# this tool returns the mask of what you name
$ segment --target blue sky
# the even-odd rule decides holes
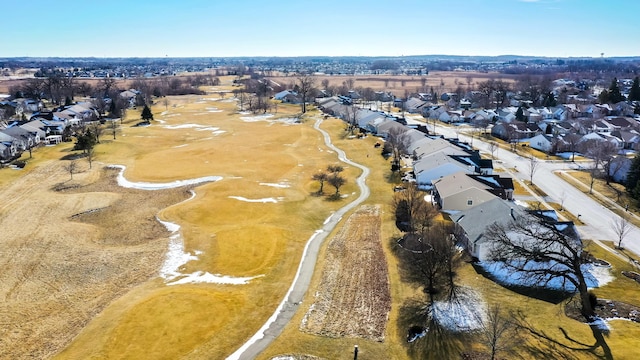
[[[640,0],[306,0],[225,0],[152,0],[83,0],[21,0],[4,4],[0,32],[3,39],[0,57],[23,56],[165,57],[296,56],[390,56],[436,54],[459,55],[500,55],[507,54],[557,57],[586,56],[640,56]]]

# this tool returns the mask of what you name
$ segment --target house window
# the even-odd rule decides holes
[[[467,199],[467,205],[469,206],[473,205],[473,200],[469,199],[468,201]]]

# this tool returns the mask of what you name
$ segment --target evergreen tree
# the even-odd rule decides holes
[[[516,120],[524,122],[526,119],[524,115],[524,113],[522,107],[519,107],[517,110],[515,115],[516,119]]]
[[[628,100],[631,101],[640,101],[640,77],[636,76],[633,81],[633,83],[629,93]]]
[[[543,106],[548,107],[552,107],[557,106],[557,102],[553,93],[554,92],[547,92],[549,93],[545,94],[545,98]]]
[[[151,119],[152,121],[153,119],[153,115],[150,109],[146,104],[143,109],[141,114],[141,118],[146,122],[149,123]]]
[[[599,94],[598,99],[599,103],[603,104],[608,103],[610,98],[609,95],[609,91],[605,89]]]
[[[636,155],[633,160],[629,169],[626,180],[626,189],[630,196],[637,200],[640,200],[640,155]]]
[[[77,140],[73,150],[83,150],[83,153],[88,153],[86,152],[91,151],[96,144],[97,141],[95,136],[89,128],[84,133],[77,135]]]
[[[614,104],[625,100],[625,98],[621,93],[618,84],[617,78],[614,78],[611,84],[608,92],[609,102]]]

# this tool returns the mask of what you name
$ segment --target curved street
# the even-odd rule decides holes
[[[318,118],[313,127],[322,134],[326,145],[337,153],[340,160],[347,164],[362,169],[362,174],[355,180],[361,192],[356,199],[335,212],[324,222],[323,227],[314,234],[308,241],[303,252],[302,258],[292,284],[284,298],[268,321],[244,344],[226,359],[233,360],[253,359],[269,345],[282,331],[294,315],[303,299],[311,280],[321,244],[336,226],[345,214],[360,204],[369,197],[370,191],[365,182],[370,169],[348,159],[343,151],[332,144],[330,135],[319,127],[323,118]]]

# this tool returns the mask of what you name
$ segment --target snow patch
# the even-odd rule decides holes
[[[108,168],[116,168],[120,169],[117,179],[118,185],[122,187],[143,190],[155,190],[170,189],[188,185],[193,185],[208,182],[216,182],[223,178],[219,176],[210,176],[184,180],[177,180],[172,182],[164,183],[133,182],[127,180],[123,174],[126,168],[124,165],[109,165]]]
[[[193,283],[215,283],[220,284],[239,285],[243,285],[248,283],[252,280],[263,276],[265,275],[260,275],[252,277],[233,277],[224,275],[216,274],[212,274],[208,272],[197,271],[186,275],[178,280],[171,282],[167,283],[167,285],[177,285]]]
[[[252,203],[277,203],[279,199],[271,198],[253,199],[249,199],[244,197],[236,196],[229,196],[229,198],[235,199],[241,201]]]
[[[470,289],[464,289],[453,299],[449,301],[435,301],[431,310],[434,320],[444,328],[450,331],[457,332],[474,331],[482,328],[482,324],[486,322],[486,307],[478,293]]]
[[[180,268],[189,261],[196,260],[204,252],[197,250],[193,254],[185,252],[184,242],[179,231],[181,227],[177,224],[162,220],[157,217],[155,218],[172,233],[169,240],[167,253],[165,255],[165,260],[160,270],[160,275],[167,283],[167,285],[177,285],[191,283],[210,283],[240,285],[245,284],[254,279],[265,275],[250,277],[235,277],[199,271],[189,274],[184,274],[180,272]],[[182,202],[189,201],[195,197],[195,192],[191,190],[191,197]]]
[[[514,200],[514,203],[519,206],[524,208],[528,208],[530,206],[527,203],[519,200]]]
[[[604,318],[596,317],[592,322],[588,323],[588,325],[598,328],[600,331],[605,332],[611,331],[608,323],[607,320],[603,319]]]
[[[170,125],[164,126],[164,128],[169,129],[178,129],[197,128],[201,128],[205,127],[204,125],[194,124],[190,124]]]
[[[529,287],[540,287],[552,289],[568,291],[572,292],[576,290],[575,285],[564,278],[558,277],[553,278],[549,277],[542,279],[531,279],[526,272],[515,271],[511,268],[507,267],[504,262],[482,262],[478,264],[499,282],[504,284]],[[585,278],[588,288],[595,288],[603,286],[615,279],[608,267],[595,266],[592,264],[583,264],[581,268]],[[548,268],[557,271],[562,271],[566,269],[565,266],[556,262],[547,262],[543,263],[537,262],[530,262],[524,267],[527,269],[533,269]]]
[[[289,188],[290,186],[289,184],[283,183],[259,183],[259,185],[263,186],[267,186],[279,188]]]
[[[240,119],[246,122],[254,122],[263,121],[274,116],[273,114],[261,114],[263,115],[250,116],[246,116],[240,117]]]

